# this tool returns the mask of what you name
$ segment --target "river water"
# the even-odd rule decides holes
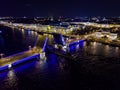
[[[29,46],[33,47],[37,37],[37,34],[33,32],[32,32],[29,30],[21,30],[13,29],[6,27],[1,26],[0,29],[1,32],[2,30],[2,33],[0,33],[0,53],[2,53],[6,56],[14,54],[20,52],[24,51],[29,49]]]
[[[0,90],[70,90],[119,90],[120,88],[119,83],[120,85],[120,48],[118,47],[114,47],[94,42],[81,42],[80,44],[73,46],[70,47],[70,52],[72,56],[76,56],[76,59],[72,61],[66,59],[62,57],[56,55],[52,53],[48,53],[46,59],[37,61],[35,60],[31,61],[16,67],[10,71],[6,71],[0,72]]]

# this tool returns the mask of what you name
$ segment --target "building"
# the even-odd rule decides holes
[[[103,32],[105,31],[101,32],[96,32],[95,35],[96,38],[106,37],[112,40],[116,40],[117,38],[117,33]]]

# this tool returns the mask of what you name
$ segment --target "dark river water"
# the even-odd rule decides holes
[[[40,61],[34,60],[20,65],[9,71],[6,71],[0,72],[0,90],[119,90],[120,88],[120,48],[118,47],[114,47],[94,42],[81,42],[80,44],[73,46],[70,47],[70,57],[72,56],[76,56],[76,59],[71,61],[62,57],[56,55],[52,53],[48,53],[46,59],[44,60],[38,60]],[[3,45],[3,47],[7,44],[3,34],[1,41],[2,41],[1,46]],[[31,40],[30,43],[35,40],[36,36],[37,35],[33,35],[28,38],[28,40]],[[24,44],[22,48],[25,44],[27,49],[28,44],[23,39]],[[19,40],[23,41],[20,38],[22,38],[20,35],[19,39]],[[29,36],[28,34],[25,36]],[[13,36],[10,37],[13,38]]]
[[[29,46],[33,47],[36,41],[37,35],[36,33],[32,32],[29,30],[20,30],[12,29],[5,27],[0,26],[0,31],[2,31],[2,33],[0,33],[0,53],[6,54],[4,55],[6,56],[10,55],[23,51],[30,49],[28,48]]]

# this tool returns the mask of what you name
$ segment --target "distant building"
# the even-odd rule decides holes
[[[110,39],[112,40],[116,40],[117,38],[117,33],[104,32],[96,32],[95,35],[96,38],[106,37],[105,36]]]
[[[115,40],[117,39],[117,34],[111,33],[109,36],[110,39]]]

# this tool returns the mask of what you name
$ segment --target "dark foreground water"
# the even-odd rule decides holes
[[[47,54],[47,59],[38,61],[34,60],[30,62],[21,65],[17,67],[10,71],[5,71],[0,73],[0,90],[70,90],[119,90],[120,88],[120,55],[120,48],[116,47],[112,47],[98,43],[87,43],[85,42],[80,44],[75,47],[71,47],[71,51],[73,54],[71,55],[78,55],[77,59],[73,61],[70,61],[61,57],[51,53]]]
[[[47,59],[38,61],[36,60],[31,61],[18,66],[13,69],[9,71],[6,71],[0,72],[0,90],[120,90],[120,48],[118,47],[113,47],[94,42],[90,43],[86,42],[84,42],[74,46],[71,46],[70,52],[72,56],[76,57],[76,59],[71,61],[62,57],[56,55],[52,53],[48,53],[47,55]]]

